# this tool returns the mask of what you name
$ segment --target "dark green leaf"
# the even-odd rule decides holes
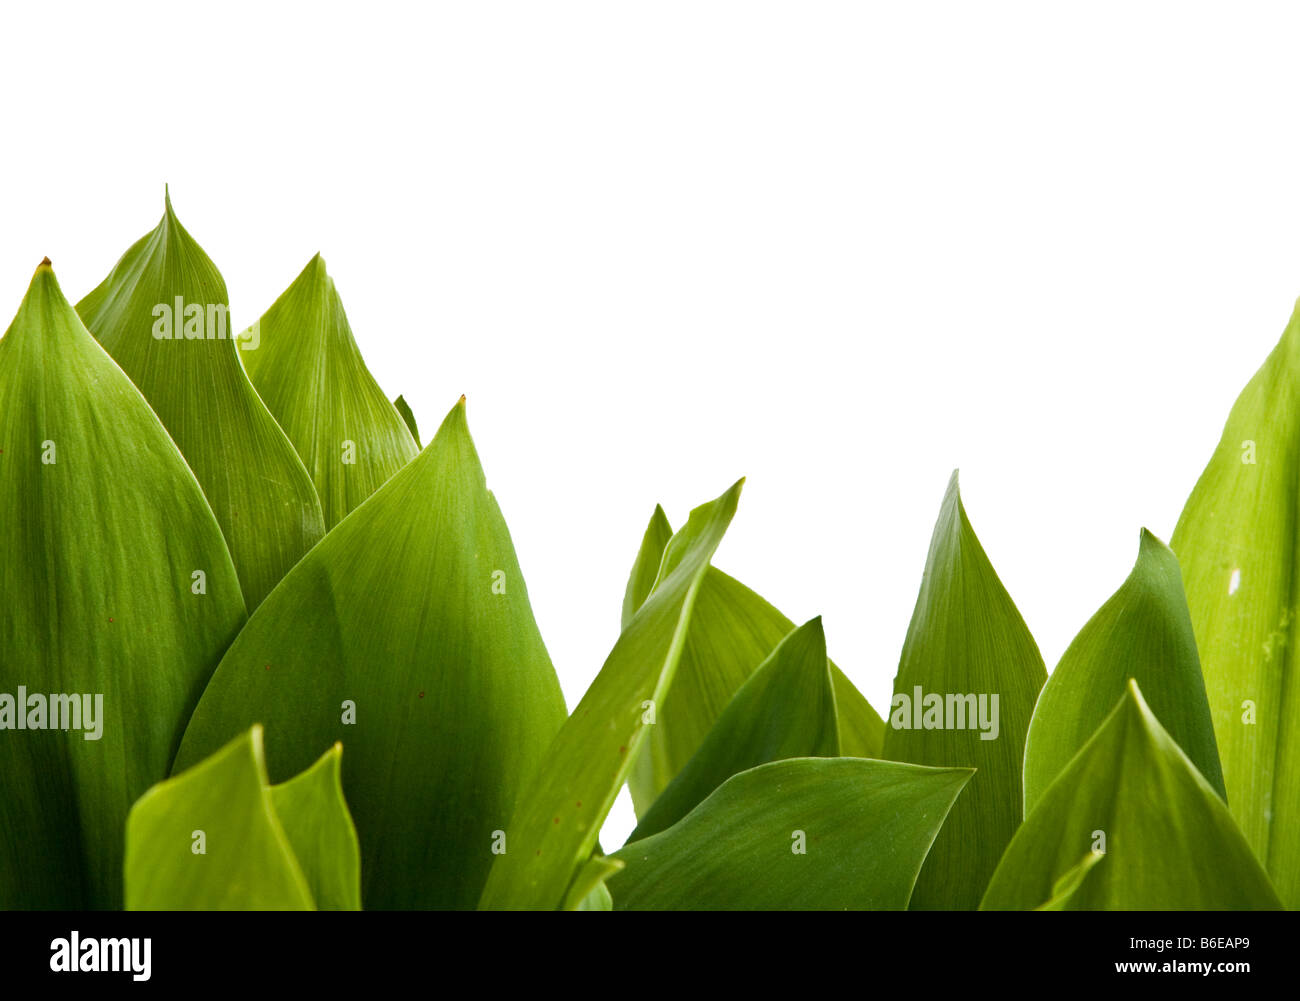
[[[1026,734],[1036,698],[1047,674],[1038,648],[975,535],[961,503],[957,476],[954,472],[935,528],[919,595],[903,649],[883,745],[885,758],[937,766],[972,766],[978,771],[936,840],[918,880],[911,906],[916,909],[973,909],[1022,816],[1021,772]]]

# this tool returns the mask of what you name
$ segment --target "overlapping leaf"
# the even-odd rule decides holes
[[[372,377],[355,342],[340,297],[319,253],[258,321],[255,336],[240,338],[242,360],[255,389],[296,449],[311,476],[320,499],[327,529],[333,527],[419,452],[406,422]]]
[[[834,694],[821,622],[819,617],[791,632],[740,687],[700,747],[638,823],[628,843],[663,831],[681,819],[732,775],[772,761],[798,757],[838,757],[840,752]]]
[[[657,505],[648,524],[631,571],[625,591],[621,615],[621,628],[626,629],[638,610],[648,597],[655,584],[664,551],[673,533],[662,506]]]
[[[1131,677],[1137,681],[1148,698],[1153,712],[1215,790],[1224,797],[1223,779],[1191,621],[1188,614],[1178,563],[1170,549],[1143,529],[1137,563],[1125,583],[1087,623],[1064,654],[1039,696],[1027,737],[1024,767],[1024,800],[1026,813],[1109,715]]]
[[[294,779],[286,796],[276,798],[268,787],[261,728],[254,727],[193,768],[152,788],[133,806],[127,821],[125,879],[127,908],[134,910],[305,910],[314,908],[312,884],[280,819],[289,816],[301,836],[307,824],[320,820],[333,830],[341,804],[331,803],[331,790],[310,779]],[[316,885],[331,893],[336,869],[356,865],[355,840],[349,845],[331,844],[327,855],[310,852],[305,858],[309,870],[316,869]],[[333,853],[350,849],[350,860]]]
[[[601,855],[594,855],[584,866],[580,868],[568,891],[563,909],[570,911],[609,911],[613,909],[611,895],[606,885],[608,878],[623,868],[623,863],[613,858]]]
[[[527,593],[504,520],[486,482],[467,427],[462,399],[423,452],[340,524],[291,572],[255,614],[227,653],[194,714],[178,757],[178,768],[197,762],[254,722],[266,723],[270,764],[283,776],[302,770],[335,741],[344,742],[343,784],[362,846],[363,901],[367,908],[474,907],[493,859],[494,832],[506,829],[517,795],[566,716],[559,684],[532,616]]]
[[[360,908],[360,852],[356,831],[346,804],[341,782],[342,744],[335,744],[312,767],[286,782],[270,788],[271,803],[305,875],[314,902],[319,910],[356,910]]]
[[[665,701],[644,752],[635,763],[628,785],[638,815],[642,817],[700,746],[736,691],[795,625],[755,592],[712,566],[702,583],[671,696]],[[880,755],[884,722],[847,677],[832,663],[830,667],[835,690],[842,754],[875,758]],[[661,507],[657,507],[643,538],[625,594],[622,619],[625,625],[653,588],[670,528]]]
[[[608,879],[615,910],[905,909],[921,864],[948,812],[972,773],[967,769],[937,769],[893,762],[846,758],[797,758],[768,763],[733,776],[672,828],[624,847],[612,856],[627,867]]]
[[[76,305],[82,320],[145,396],[188,462],[209,501],[227,541],[250,611],[325,532],[316,490],[291,444],[262,402],[241,367],[229,321],[227,290],[218,269],[180,224],[168,198],[163,218],[157,228],[130,247],[104,281]]]
[[[1021,772],[1028,721],[1047,674],[1038,648],[975,535],[961,503],[956,472],[951,479],[932,538],[920,591],[904,645],[883,743],[884,758],[936,766],[972,766],[977,771],[938,836],[919,877],[911,906],[917,909],[973,909],[1022,816]]]
[[[1281,903],[1224,803],[1152,713],[1132,680],[1106,720],[1041,797],[1007,849],[992,878],[981,906],[987,909],[1031,909],[1051,900],[1064,909],[1175,910],[1276,909]],[[1104,851],[1106,858],[1064,896],[1061,883],[1087,851]]]
[[[658,709],[673,680],[705,571],[735,512],[742,483],[738,482],[721,497],[694,510],[686,526],[670,541],[661,563],[660,583],[624,629],[601,670],[550,747],[532,787],[524,792],[508,828],[508,851],[497,857],[479,905],[485,909],[555,909],[562,906],[574,875],[589,862],[602,824],[648,731],[658,725]]]
[[[1288,906],[1300,907],[1300,668],[1297,661],[1297,606],[1300,602],[1300,380],[1300,309],[1296,310],[1277,346],[1234,403],[1219,444],[1186,504],[1170,542],[1181,563],[1191,617],[1199,649],[1230,809]]]
[[[143,397],[84,328],[45,261],[38,269],[17,315],[0,343],[0,646],[0,860],[0,908],[107,908],[120,906],[124,823],[133,800],[166,775],[186,722],[205,682],[246,616],[239,584],[218,524],[186,463]],[[42,729],[13,729],[34,723],[38,695]]]
[[[418,448],[420,445],[420,440],[417,422],[412,410],[403,395],[399,395],[393,402],[395,408],[405,423]]]

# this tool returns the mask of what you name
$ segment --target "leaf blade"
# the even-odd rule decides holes
[[[1131,676],[1148,696],[1151,709],[1220,796],[1226,798],[1214,732],[1191,621],[1187,609],[1177,559],[1169,548],[1143,529],[1137,562],[1126,581],[1081,630],[1042,689],[1030,724],[1025,750],[1024,795],[1026,813],[1113,710],[1116,699],[1123,695]]]
[[[326,529],[332,528],[419,452],[407,422],[385,395],[366,366],[354,338],[340,296],[318,253],[257,322],[257,348],[241,340],[241,357],[253,386],[296,450],[311,477],[322,506]]]
[[[1296,657],[1297,608],[1300,603],[1300,528],[1297,524],[1295,488],[1300,465],[1300,308],[1296,309],[1279,342],[1234,403],[1219,442],[1182,511],[1170,543],[1181,564],[1231,811],[1289,907],[1300,906],[1300,700]]]
[[[974,909],[988,880],[1022,818],[1021,773],[1025,739],[1036,698],[1047,676],[1038,648],[974,533],[961,502],[958,479],[954,471],[935,527],[922,584],[901,657],[882,748],[885,758],[927,765],[975,767],[977,772],[941,830],[925,862],[910,906],[916,909]],[[938,728],[921,710],[930,710],[934,697],[940,698]],[[980,712],[979,726],[971,726],[971,714]]]
[[[184,459],[139,391],[82,325],[46,261],[38,268],[17,315],[0,343],[0,567],[0,801],[0,908],[120,908],[124,821],[133,802],[167,773],[185,725],[206,680],[245,619],[243,596],[219,525]],[[22,689],[41,696],[41,724],[53,724],[51,694],[58,694],[67,730],[12,730],[30,698]],[[99,737],[85,740],[92,731],[87,713],[98,717]]]
[[[847,758],[799,758],[768,763],[733,776],[672,828],[626,846],[613,855],[627,866],[608,881],[616,909],[762,910],[767,909],[905,909],[920,866],[939,828],[971,774],[969,769],[937,769],[894,762]],[[806,853],[794,853],[801,833]]]
[[[271,804],[260,728],[254,727],[193,768],[152,788],[133,806],[127,821],[125,877],[127,910],[313,910],[313,903],[306,880]]]
[[[635,761],[628,785],[638,817],[644,815],[697,750],[737,690],[796,625],[757,593],[715,567],[710,567],[702,584],[671,695],[643,753]],[[831,661],[830,668],[835,687],[839,730],[844,754],[879,757],[883,738],[883,721],[843,672]],[[670,528],[661,507],[656,507],[635,561],[624,600],[624,623],[652,590]]]
[[[84,323],[146,398],[191,467],[223,531],[239,576],[248,608],[253,610],[296,561],[322,537],[325,528],[319,500],[299,457],[245,375],[228,322],[228,297],[221,273],[176,218],[168,196],[163,219],[155,229],[131,246],[103,281],[76,305]],[[163,338],[154,334],[165,330],[174,336]]]
[[[504,519],[490,491],[468,429],[462,397],[425,450],[335,528],[286,578],[251,619],[223,659],[192,718],[178,756],[178,767],[197,760],[254,721],[266,722],[271,764],[284,776],[303,770],[336,741],[345,741],[344,788],[362,846],[363,904],[368,908],[473,908],[491,865],[493,832],[506,828],[516,796],[565,718],[563,696],[528,603],[527,590]]]
[[[820,618],[791,631],[737,691],[697,751],[640,820],[628,840],[628,844],[671,827],[733,775],[771,761],[800,757],[839,757],[840,751],[833,684],[829,670]]]
[[[981,909],[1031,909],[1058,896],[1058,883],[1078,862],[1080,852],[1103,848],[1107,857],[1061,903],[1065,909],[1172,910],[1276,909],[1282,905],[1223,801],[1151,713],[1137,685],[1131,680],[1104,724],[1049,787],[1008,847],[981,902]]]
[[[496,859],[479,905],[481,909],[554,909],[561,905],[575,873],[591,855],[602,823],[647,732],[644,722],[647,704],[657,706],[672,683],[700,584],[710,560],[734,514],[743,481],[739,481],[720,497],[696,509],[685,527],[670,542],[662,562],[663,580],[619,637],[604,666],[548,750],[536,783],[522,798],[509,825],[510,850]]]
[[[312,767],[289,780],[269,789],[273,809],[305,877],[311,896],[318,910],[359,910],[361,906],[360,849],[355,828],[343,794],[341,772],[342,744],[335,744]]]

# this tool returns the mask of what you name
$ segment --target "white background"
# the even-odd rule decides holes
[[[387,391],[411,401],[426,439],[462,392],[489,480],[509,521],[536,614],[572,707],[614,643],[625,576],[656,501],[679,527],[690,508],[748,475],[739,513],[716,561],[799,621],[823,613],[832,656],[883,711],[944,486],[958,465],[971,522],[1051,664],[1130,568],[1143,524],[1166,540],[1241,388],[1277,340],[1300,290],[1300,24],[1263,5],[658,3],[118,5],[7,4],[0,18],[0,306],[8,323],[41,256],[49,254],[68,297],[80,298],[160,216],[165,181],[181,219],[225,273],[238,325],[258,317],[318,249],[325,257],[371,369]],[[623,799],[603,840],[616,845],[633,821]]]

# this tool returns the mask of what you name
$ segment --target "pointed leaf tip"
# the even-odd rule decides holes
[[[37,270],[46,269],[52,270],[52,263],[49,257],[45,256],[38,266]]]

